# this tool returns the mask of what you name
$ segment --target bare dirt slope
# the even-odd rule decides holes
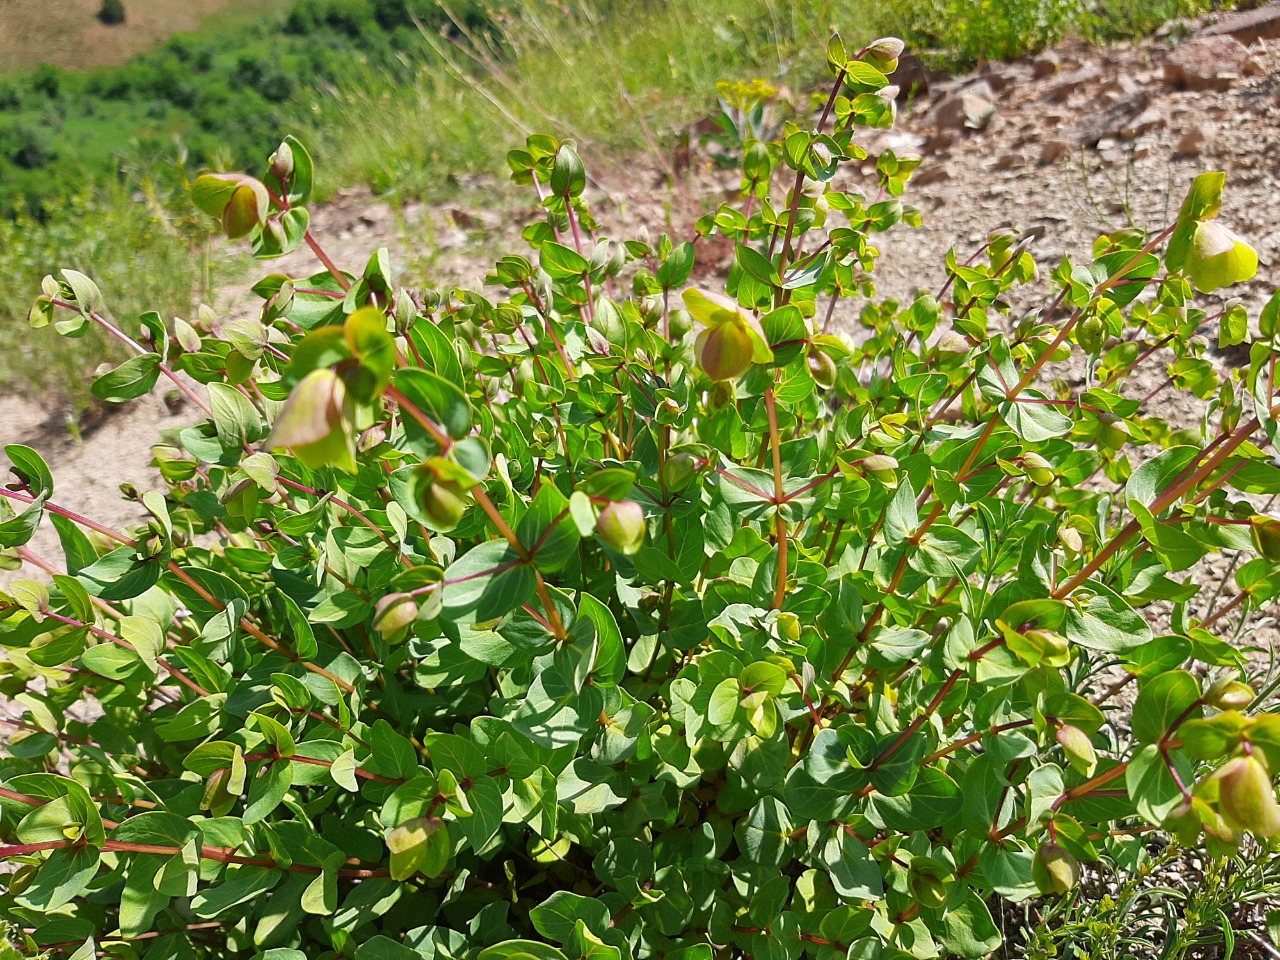
[[[1033,250],[1049,266],[1065,254],[1084,262],[1096,235],[1135,224],[1158,230],[1169,222],[1195,173],[1216,168],[1229,174],[1222,218],[1259,249],[1259,278],[1230,292],[1244,298],[1253,315],[1280,282],[1280,2],[1231,22],[1190,24],[1190,37],[1175,45],[1165,38],[1104,50],[1068,45],[1038,57],[1008,64],[993,64],[970,76],[938,79],[906,106],[897,129],[871,138],[873,155],[886,147],[926,158],[905,198],[923,210],[923,228],[900,227],[881,241],[880,295],[904,298],[943,286],[945,252],[954,245],[962,258],[980,246],[989,230],[1005,226],[1042,232]],[[315,213],[315,231],[339,265],[359,271],[372,250],[384,245],[412,279],[446,286],[479,284],[494,257],[515,248],[519,230],[531,215],[521,204],[496,213],[491,198],[502,189],[482,181],[475,190],[475,207],[428,213],[419,205],[397,211],[359,191],[348,191]],[[128,526],[137,515],[117,494],[125,480],[144,490],[156,484],[146,453],[162,432],[184,425],[196,417],[191,407],[170,408],[158,394],[87,427],[82,442],[71,438],[58,402],[36,397],[0,396],[0,440],[32,444],[47,457],[55,474],[59,502],[115,526]],[[732,196],[738,176],[716,169],[708,157],[696,155],[685,181],[672,185],[660,171],[670,169],[669,158],[649,158],[637,167],[606,169],[592,202],[609,235],[628,236],[641,225],[687,237],[701,209],[688,199],[696,196],[707,209]],[[699,246],[699,274],[726,270],[733,251],[710,245]],[[305,248],[269,268],[304,277],[320,268]],[[217,306],[224,317],[256,310],[254,301],[229,298]],[[58,556],[48,532],[31,547],[43,556]],[[860,303],[849,302],[840,321],[851,325]],[[867,167],[865,183],[874,184],[873,167]]]

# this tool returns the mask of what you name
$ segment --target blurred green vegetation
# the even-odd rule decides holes
[[[195,35],[178,35],[123,65],[78,73],[44,65],[25,75],[0,77],[0,267],[12,293],[0,304],[0,336],[23,347],[0,358],[0,389],[20,380],[37,387],[72,384],[105,354],[94,340],[45,362],[45,339],[23,331],[27,305],[44,274],[68,265],[99,278],[117,317],[129,318],[145,305],[167,316],[190,313],[195,300],[212,298],[207,232],[185,198],[185,184],[202,168],[258,170],[285,132],[301,133],[318,161],[320,192],[361,183],[402,198],[447,195],[468,173],[503,174],[505,155],[521,131],[547,130],[580,140],[623,172],[646,150],[659,172],[669,163],[679,130],[715,109],[716,81],[763,77],[794,92],[793,102],[802,107],[826,38],[837,27],[850,42],[897,34],[932,59],[953,66],[1033,52],[1073,32],[1100,43],[1146,34],[1170,17],[1203,12],[1211,0],[871,0],[856,5],[838,0],[447,0],[296,0],[292,7],[253,22],[231,19]]]
[[[28,74],[0,79],[0,214],[15,214],[20,208],[41,218],[50,199],[78,194],[83,188],[116,180],[142,157],[180,164],[189,172],[203,166],[241,167],[255,161],[278,140],[282,127],[295,126],[306,114],[318,91],[331,87],[352,68],[376,69],[389,86],[405,82],[408,73],[399,51],[421,45],[416,22],[432,29],[453,25],[436,0],[299,0],[290,10],[253,22],[237,21],[197,34],[180,34],[123,65],[79,72],[43,65]],[[464,28],[481,28],[489,21],[475,2],[450,6]]]

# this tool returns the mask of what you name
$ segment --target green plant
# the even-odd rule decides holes
[[[603,239],[585,197],[587,174],[573,144],[534,134],[508,161],[546,213],[523,234],[534,252],[500,259],[482,292],[397,289],[382,250],[357,274],[340,269],[308,227],[313,161],[292,136],[271,157],[267,177],[209,173],[193,183],[194,203],[266,260],[307,244],[325,270],[305,279],[272,273],[255,284],[262,315],[212,328],[143,314],[141,339],[109,321],[97,285],[74,269],[47,279],[30,319],[70,337],[97,325],[136,354],[93,382],[99,398],[125,401],[166,377],[208,416],[153,450],[165,491],[129,491],[147,520],[120,532],[66,508],[40,455],[15,444],[0,539],[9,559],[56,571],[28,545],[46,518],[62,541],[66,572],[11,584],[0,603],[6,697],[26,709],[0,763],[0,858],[13,865],[0,906],[34,949],[127,955],[580,960],[728,955],[811,960],[983,957],[1001,945],[992,903],[1070,892],[1099,857],[1141,859],[1135,839],[1158,824],[1218,855],[1280,830],[1270,772],[1280,768],[1280,715],[1254,710],[1239,651],[1214,631],[1280,594],[1279,521],[1262,517],[1248,497],[1280,490],[1280,470],[1262,449],[1277,429],[1273,382],[1280,295],[1263,310],[1249,368],[1221,382],[1194,331],[1214,323],[1226,345],[1248,339],[1247,317],[1232,304],[1208,316],[1193,293],[1252,276],[1251,249],[1217,222],[1223,174],[1197,177],[1174,224],[1100,238],[1091,263],[1056,266],[1050,308],[1009,317],[1011,295],[1040,275],[1018,235],[1001,230],[964,263],[951,254],[946,289],[905,306],[874,300],[875,235],[918,216],[900,201],[916,160],[879,156],[874,199],[836,187],[840,166],[867,159],[856,130],[886,122],[885,75],[902,44],[884,39],[850,56],[837,36],[826,53],[835,81],[815,126],[787,125],[739,199],[701,218],[697,233],[730,236],[737,255],[722,292],[690,288],[696,242]],[[1167,425],[1123,394],[1129,374],[1162,349],[1172,357],[1164,387],[1204,401],[1203,421]],[[1221,548],[1245,554],[1232,601],[1203,613],[1194,568]],[[838,302],[866,297],[860,339],[829,330]],[[1088,390],[1042,387],[1073,355],[1087,366]],[[1155,604],[1169,619],[1159,637],[1139,610]],[[1139,694],[1128,711],[1112,702],[1134,680]]]
[[[126,19],[126,12],[123,0],[103,0],[97,16],[99,21],[105,25],[112,26],[123,24]]]
[[[51,262],[59,262],[96,277],[120,317],[131,317],[152,308],[167,316],[190,316],[196,300],[213,303],[213,290],[224,277],[237,275],[231,257],[210,249],[208,227],[184,198],[180,211],[176,193],[162,192],[150,177],[140,173],[133,178],[144,191],[145,203],[121,186],[100,190],[82,189],[78,194],[48,203],[45,222],[23,210],[12,219],[0,218],[0,272],[17,288],[35,289]],[[90,400],[87,377],[99,363],[122,360],[129,354],[125,346],[98,329],[83,331],[83,336],[63,342],[58,350],[50,352],[27,332],[27,305],[0,302],[0,330],[10,348],[0,360],[0,387],[66,395],[79,407]]]
[[[736,167],[742,163],[744,151],[750,149],[752,143],[763,144],[775,138],[780,129],[780,122],[770,115],[772,102],[779,90],[760,77],[748,83],[723,81],[717,84],[719,113],[712,118],[721,132],[702,136],[703,143],[712,142],[720,144],[723,150],[716,158],[723,166]]]

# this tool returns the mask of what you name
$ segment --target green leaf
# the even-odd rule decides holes
[[[524,603],[530,602],[535,595],[536,574],[530,566],[522,562],[505,541],[493,540],[481,544],[465,554],[444,571],[443,610],[445,616],[456,622],[474,622],[478,619],[487,620],[497,619]]]
[[[462,390],[453,382],[433,372],[414,368],[404,368],[396,372],[394,383],[407,399],[450,437],[460,439],[467,436],[472,426],[472,412],[470,404]],[[433,451],[439,448],[434,436],[407,410],[403,418],[406,434]]]
[[[1193,782],[1194,776],[1190,763],[1178,752],[1164,753],[1153,743],[1140,748],[1129,761],[1125,776],[1125,783],[1128,796],[1134,803],[1140,816],[1152,823],[1162,823],[1183,798],[1177,783],[1170,772],[1170,767],[1177,771],[1183,783]]]
[[[265,434],[261,416],[248,398],[236,388],[224,383],[209,383],[207,387],[209,394],[211,414],[219,440],[227,452],[238,451],[243,445],[257,443]]]
[[[986,904],[976,891],[966,886],[958,903],[954,897],[949,902],[943,920],[941,942],[948,952],[968,960],[977,960],[988,956],[1000,947],[1003,938]]]
[[[23,890],[17,899],[26,907],[43,912],[55,911],[79,897],[93,880],[97,873],[100,860],[100,851],[91,847],[75,847],[54,850],[40,868],[33,882]]]
[[[1170,731],[1176,722],[1202,716],[1204,711],[1200,705],[1201,692],[1199,683],[1193,675],[1183,670],[1173,670],[1158,675],[1143,684],[1133,708],[1132,727],[1135,739],[1143,743],[1156,744]]]
[[[113,370],[94,380],[91,386],[91,392],[95,397],[108,402],[125,402],[142,396],[151,391],[158,379],[160,359],[158,355],[149,353],[133,357],[123,362]]]
[[[1208,551],[1206,545],[1175,525],[1158,521],[1147,508],[1135,499],[1129,502],[1130,510],[1138,520],[1144,536],[1163,565],[1172,573],[1188,569],[1201,560]]]
[[[1181,207],[1178,217],[1179,224],[1188,220],[1203,221],[1216,217],[1221,207],[1221,199],[1227,176],[1224,172],[1205,172],[1196,176]]]
[[[539,933],[550,940],[563,943],[569,940],[578,922],[584,923],[588,930],[600,935],[608,931],[611,917],[607,908],[599,900],[564,891],[558,891],[530,911],[529,918]]]
[[[590,264],[581,254],[561,244],[554,242],[546,242],[540,249],[540,262],[542,267],[552,278],[557,280],[580,279],[590,271]]]
[[[537,941],[523,940],[508,940],[485,948],[478,954],[476,960],[567,960],[565,954],[557,948]]]
[[[52,495],[54,487],[53,477],[43,458],[33,448],[20,444],[9,444],[4,447],[4,451],[10,462],[10,469],[21,482],[25,484],[33,497],[46,498]]]
[[[1068,606],[1061,632],[1072,642],[1091,649],[1114,653],[1122,653],[1142,646],[1152,639],[1151,629],[1147,621],[1115,593],[1095,581],[1090,581],[1089,588],[1095,595],[1082,602],[1077,601]]]

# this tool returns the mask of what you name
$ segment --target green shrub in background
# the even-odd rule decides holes
[[[103,0],[97,16],[100,22],[106,25],[111,26],[123,24],[127,18],[123,0]]]
[[[69,337],[99,326],[134,353],[92,387],[106,402],[132,399],[167,378],[207,416],[153,451],[164,491],[128,491],[149,519],[119,531],[67,510],[40,454],[15,444],[0,539],[9,559],[50,567],[28,544],[40,523],[53,524],[67,559],[51,581],[17,580],[0,598],[5,697],[27,711],[0,760],[1,911],[25,949],[88,956],[516,960],[983,957],[1000,946],[999,901],[1069,893],[1097,859],[1141,862],[1145,832],[1157,826],[1218,856],[1279,833],[1280,716],[1260,711],[1222,628],[1280,595],[1280,521],[1257,513],[1250,496],[1280,492],[1280,469],[1261,448],[1278,430],[1273,376],[1280,296],[1262,312],[1249,366],[1221,381],[1194,332],[1209,324],[1226,346],[1249,340],[1244,310],[1201,298],[1254,275],[1257,255],[1217,219],[1224,176],[1197,177],[1174,224],[1100,237],[1090,261],[1040,270],[1019,235],[1001,230],[965,261],[950,253],[946,288],[906,305],[875,300],[876,235],[919,216],[900,199],[918,161],[881,153],[871,197],[834,186],[841,165],[868,159],[856,132],[893,123],[894,101],[882,95],[902,44],[886,38],[850,56],[837,36],[826,53],[835,80],[820,118],[742,146],[743,192],[697,224],[735,242],[736,260],[723,288],[692,287],[696,240],[602,237],[585,197],[587,174],[572,144],[536,134],[508,162],[544,212],[490,274],[488,292],[398,289],[384,250],[348,273],[308,229],[313,162],[296,138],[281,143],[264,178],[210,173],[193,183],[194,202],[265,260],[307,244],[325,268],[312,277],[264,276],[261,317],[210,328],[148,314],[118,329],[95,282],[75,269],[47,278],[30,320]],[[1163,391],[1199,401],[1205,418],[1176,428],[1125,396],[1127,378],[1163,348],[1171,358]],[[1241,553],[1236,598],[1219,605],[1193,571],[1222,549]],[[866,297],[858,339],[829,329],[838,303]],[[1028,283],[1054,291],[1049,309],[1013,315],[1009,299]],[[1069,361],[1084,367],[1085,388],[1045,387]],[[1140,611],[1156,603],[1169,618],[1158,636]],[[1114,699],[1136,681],[1132,708]]]
[[[112,306],[122,316],[134,316],[146,309],[159,310],[164,316],[190,315],[194,298],[211,302],[214,282],[235,269],[228,256],[210,248],[207,226],[191,213],[169,213],[179,206],[150,183],[151,189],[139,198],[119,187],[104,191],[85,189],[46,208],[47,223],[24,211],[11,219],[0,218],[0,267],[14,289],[34,289],[54,257],[96,277],[112,297]],[[8,347],[0,369],[0,387],[67,395],[81,408],[89,398],[86,374],[103,361],[124,359],[123,346],[99,330],[84,330],[82,336],[63,342],[57,351],[48,351],[25,331],[27,307],[11,301],[0,303],[0,322]]]

